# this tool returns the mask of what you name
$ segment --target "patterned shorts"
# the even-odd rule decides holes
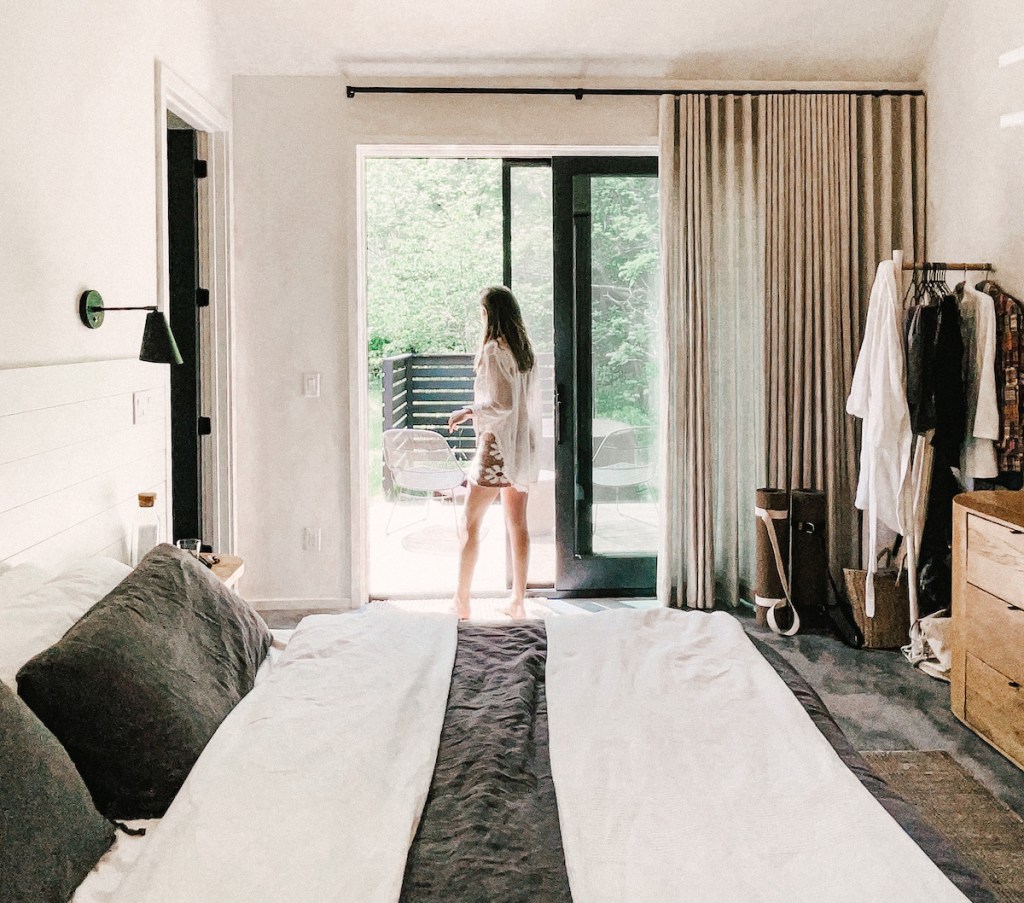
[[[503,457],[498,447],[494,433],[483,433],[478,440],[476,453],[469,467],[468,476],[469,480],[476,485],[484,487],[499,488],[511,486],[510,481],[505,477],[503,469],[504,465]]]

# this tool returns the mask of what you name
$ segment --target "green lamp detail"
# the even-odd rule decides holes
[[[139,359],[148,362],[181,365],[183,361],[169,325],[163,313],[159,311],[155,305],[127,307],[106,307],[100,294],[94,290],[87,290],[80,296],[79,309],[81,320],[89,329],[95,329],[102,325],[106,311],[143,310],[148,311],[140,350]]]

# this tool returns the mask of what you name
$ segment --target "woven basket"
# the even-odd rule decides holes
[[[884,649],[897,649],[909,642],[910,621],[909,616],[909,599],[905,573],[898,585],[896,581],[897,571],[889,569],[877,571],[874,578],[875,598],[875,612],[873,617],[866,616],[864,607],[866,572],[862,570],[843,569],[846,591],[851,604],[854,620],[863,633],[865,648]]]

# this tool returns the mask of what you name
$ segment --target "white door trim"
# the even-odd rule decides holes
[[[159,59],[156,63],[157,305],[163,311],[168,311],[169,269],[167,194],[167,112],[172,112],[207,137],[207,190],[200,195],[209,241],[208,273],[210,297],[209,316],[202,319],[204,359],[201,363],[204,407],[210,412],[213,428],[208,447],[213,456],[212,491],[206,501],[212,508],[203,517],[208,535],[203,537],[217,550],[231,553],[236,547],[235,462],[235,425],[233,415],[233,306],[231,168],[230,126],[227,118]],[[172,494],[170,421],[167,417],[167,471],[168,495]],[[167,536],[171,529],[170,497],[167,506]],[[170,412],[169,394],[166,408]]]

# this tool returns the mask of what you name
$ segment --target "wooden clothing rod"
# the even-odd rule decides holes
[[[965,270],[970,271],[993,271],[996,269],[989,263],[930,262],[903,262],[903,270],[944,269],[951,271]]]

